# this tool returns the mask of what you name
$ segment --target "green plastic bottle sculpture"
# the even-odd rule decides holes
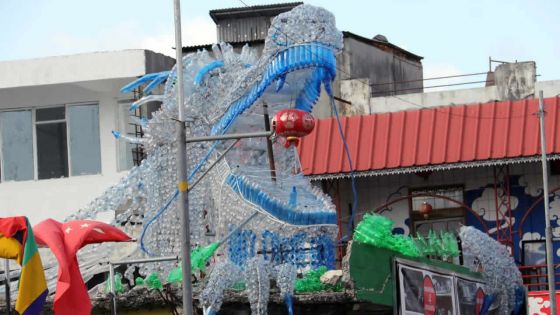
[[[392,233],[393,227],[393,222],[389,219],[380,215],[374,214],[366,214],[355,230],[354,239],[358,242],[396,251],[404,255],[415,257],[419,257],[420,255],[412,238],[404,235],[395,235]]]
[[[160,279],[158,274],[156,272],[152,272],[154,273],[149,274],[144,281],[148,288],[151,289],[161,289],[164,287],[163,286]]]
[[[114,289],[116,294],[120,294],[124,292],[124,288],[122,284],[122,276],[121,274],[117,272],[114,276],[114,282],[113,280]],[[105,281],[105,290],[108,294],[110,291],[110,279],[107,279],[106,283]]]
[[[324,265],[316,269],[311,270],[306,273],[303,278],[296,280],[295,287],[295,293],[305,293],[325,291],[329,290],[330,291],[340,292],[343,288],[341,283],[337,283],[336,285],[332,285],[324,284],[320,281],[320,277],[327,272],[327,268]]]

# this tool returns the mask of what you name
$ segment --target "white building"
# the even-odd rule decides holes
[[[126,84],[147,73],[169,70],[176,62],[172,58],[146,50],[126,50],[113,52],[102,52],[24,60],[0,62],[0,216],[27,215],[33,225],[46,218],[64,219],[68,215],[84,206],[123,176],[125,171],[133,165],[131,148],[123,143],[117,142],[111,134],[112,130],[130,131],[128,107],[136,95],[120,93],[119,89]]]

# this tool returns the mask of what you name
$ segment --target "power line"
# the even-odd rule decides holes
[[[439,111],[446,115],[454,116],[458,117],[478,119],[507,119],[522,118],[532,116],[536,113],[531,113],[529,114],[516,116],[498,117],[489,117],[479,116],[461,115],[452,113],[450,112],[442,111],[440,107],[429,107],[414,103],[414,102],[403,99],[395,95],[389,95],[386,97],[392,97],[421,109]],[[288,39],[295,42],[293,38],[282,30],[272,24],[271,23],[271,27],[274,27],[275,30],[283,35]],[[359,79],[351,79],[358,82],[369,88],[372,86],[369,83],[362,80],[358,78]],[[347,75],[350,79],[351,75],[339,67],[337,65],[337,71],[346,75]],[[251,7],[243,0],[237,0],[241,3],[246,7]],[[313,51],[307,48],[303,48],[308,50],[310,54],[316,55]],[[263,17],[262,15],[257,12],[255,12],[258,16]],[[343,49],[341,53],[345,53]],[[480,82],[486,82],[485,80]],[[470,74],[466,74],[466,76]]]
[[[481,72],[479,73],[464,74],[456,75],[443,76],[439,77],[425,78],[412,80],[400,81],[389,82],[381,83],[372,83],[370,84],[371,86],[384,85],[399,84],[416,82],[423,81],[435,80],[451,78],[463,77],[470,76],[474,76],[478,75],[487,74],[487,72]]]
[[[484,81],[474,81],[466,82],[454,83],[438,85],[428,86],[424,86],[423,89],[435,88],[453,86],[464,85],[481,83],[490,82],[494,82],[492,81],[482,80]],[[379,92],[372,91],[372,94],[379,93],[399,92],[402,91],[416,90],[420,88],[417,87],[415,88],[408,88],[400,89],[389,91],[377,91]]]

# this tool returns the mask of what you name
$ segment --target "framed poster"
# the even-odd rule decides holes
[[[407,315],[452,315],[456,314],[453,277],[448,275],[414,267],[402,264],[398,264],[400,295],[400,314]]]
[[[484,299],[484,284],[481,279],[474,278],[449,270],[418,262],[397,258],[395,262],[395,271],[397,275],[396,289],[398,310],[395,314],[408,315],[475,315],[479,313]]]
[[[456,277],[457,296],[459,315],[476,315],[480,313],[484,299],[485,293],[483,284],[479,282],[473,281],[458,277]]]

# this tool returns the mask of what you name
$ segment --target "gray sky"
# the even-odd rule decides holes
[[[560,0],[540,1],[488,1],[476,0],[442,1],[429,0],[423,1],[401,0],[386,1],[348,0],[313,0],[304,2],[328,8],[336,15],[338,28],[367,37],[383,34],[393,43],[425,58],[423,62],[425,77],[452,75],[488,71],[488,56],[498,60],[515,61],[536,60],[539,80],[560,79],[560,41],[558,37],[560,29]],[[60,0],[40,1],[0,0],[0,60],[23,59],[84,52],[138,48],[145,48],[172,55],[174,42],[172,0],[79,0]],[[210,43],[215,41],[215,27],[208,14],[208,10],[244,6],[240,0],[217,0],[195,1],[182,0],[183,40],[185,45]],[[243,0],[249,5],[278,3],[274,1]],[[430,85],[455,82],[459,80],[443,80],[426,83]],[[467,81],[484,80],[482,76],[466,78]]]

